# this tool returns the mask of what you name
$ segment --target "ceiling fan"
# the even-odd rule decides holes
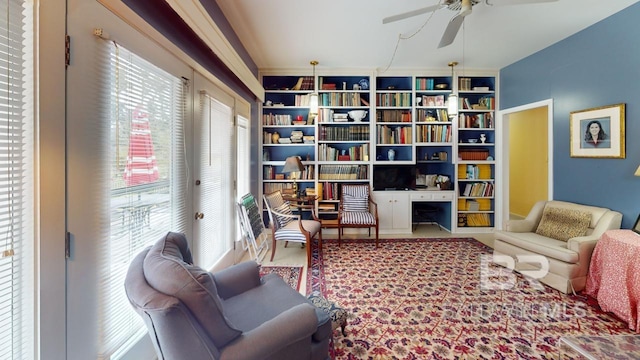
[[[489,6],[498,5],[512,5],[536,3],[550,2],[554,2],[559,0],[441,0],[438,4],[387,17],[382,20],[384,24],[412,17],[446,8],[457,13],[449,22],[438,46],[440,48],[450,45],[454,40],[466,16],[472,13],[472,7],[482,2]]]

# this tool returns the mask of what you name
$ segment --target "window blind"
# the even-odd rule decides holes
[[[197,251],[194,255],[197,264],[203,268],[210,269],[231,247],[234,234],[236,219],[233,182],[235,175],[235,168],[233,164],[235,148],[235,141],[233,114],[233,109],[229,106],[205,93],[201,93],[201,110],[203,127],[202,131],[207,133],[200,136],[206,141],[207,137],[209,146],[201,149],[200,177],[202,181],[200,192],[200,207],[205,216],[205,221],[201,223],[200,234],[201,243],[193,248]]]
[[[108,96],[110,129],[110,163],[103,165],[109,167],[110,183],[105,185],[110,195],[109,207],[110,225],[108,241],[104,253],[99,257],[107,261],[100,268],[100,328],[101,358],[107,358],[126,347],[128,341],[138,340],[145,331],[143,322],[130,306],[124,291],[124,280],[130,262],[139,251],[154,243],[169,231],[185,231],[186,219],[184,214],[186,189],[186,161],[184,151],[183,121],[186,97],[182,79],[166,72],[114,42],[105,42],[108,54],[107,76],[109,89],[104,89]]]
[[[236,201],[239,201],[241,197],[250,192],[250,143],[249,120],[242,116],[238,116],[236,130],[237,137],[236,144],[236,153],[237,159],[236,164]],[[237,236],[237,240],[241,240],[242,234],[238,223],[236,231]]]
[[[34,91],[33,50],[34,46],[33,21],[33,5],[32,1],[14,0],[0,0],[0,8],[4,11],[0,20],[0,359],[35,359],[34,314],[35,310],[34,295],[35,284],[34,275],[34,205]]]

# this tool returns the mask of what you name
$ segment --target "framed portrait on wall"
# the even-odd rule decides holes
[[[597,158],[625,158],[625,103],[571,112],[570,115],[570,153],[571,157]]]

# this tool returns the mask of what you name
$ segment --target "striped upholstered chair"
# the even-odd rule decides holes
[[[276,249],[276,241],[285,241],[285,248],[290,241],[306,244],[307,260],[308,267],[311,261],[311,242],[314,237],[318,236],[318,246],[322,246],[321,222],[316,216],[312,207],[310,207],[313,218],[308,220],[301,218],[301,215],[294,215],[291,210],[289,202],[284,200],[281,191],[276,191],[272,193],[263,195],[264,201],[268,211],[269,217],[269,226],[272,232],[272,248],[271,261],[273,261]]]
[[[379,231],[377,205],[371,198],[370,193],[370,188],[368,184],[343,184],[342,187],[338,215],[338,234],[339,246],[341,243],[341,239],[344,228],[369,228],[369,237],[371,234],[371,228],[375,228],[376,233],[375,240],[376,248],[378,245],[378,235]]]

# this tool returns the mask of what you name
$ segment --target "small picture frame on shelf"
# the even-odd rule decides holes
[[[635,233],[640,234],[640,215],[639,215],[632,229]]]
[[[625,103],[618,104],[571,112],[570,115],[570,156],[582,158],[614,158],[625,159]]]

